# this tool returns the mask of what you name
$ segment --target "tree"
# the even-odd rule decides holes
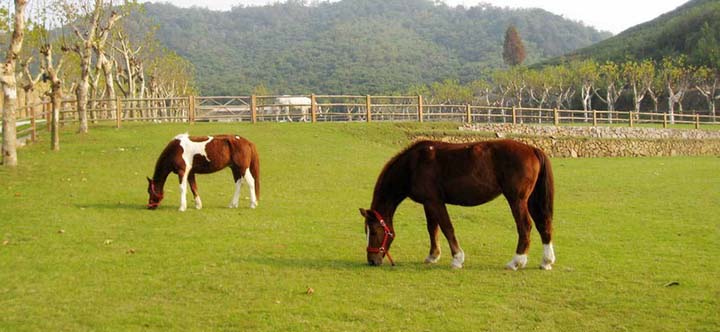
[[[598,94],[598,90],[595,90],[595,95],[603,102],[607,104],[608,115],[608,119],[612,124],[613,113],[615,109],[615,105],[623,93],[624,83],[620,66],[613,62],[609,61],[599,67],[599,84],[605,87],[605,97]]]
[[[576,62],[571,65],[574,69],[581,86],[581,97],[583,106],[585,121],[588,121],[588,113],[592,108],[592,98],[595,93],[596,88],[595,87],[596,82],[599,78],[599,71],[597,63],[593,60],[584,60],[586,61]]]
[[[662,62],[661,73],[663,81],[666,85],[668,96],[668,111],[671,123],[674,123],[675,108],[675,104],[679,104],[680,110],[682,113],[682,100],[685,94],[691,86],[691,80],[693,69],[685,64],[685,58],[681,56],[677,58],[664,58]]]
[[[634,108],[635,112],[639,112],[642,101],[647,94],[648,89],[651,87],[655,80],[655,65],[653,61],[649,60],[646,60],[640,63],[633,61],[625,62],[622,67],[623,77],[632,89]]]
[[[715,99],[720,99],[720,97],[715,97],[720,81],[720,70],[716,68],[711,69],[703,65],[702,67],[698,68],[694,76],[694,84],[695,88],[705,99],[709,109],[709,113],[713,116],[716,116]]]
[[[14,5],[15,11],[12,18],[13,30],[11,40],[6,55],[6,60],[0,67],[0,84],[2,85],[5,101],[3,111],[3,123],[2,127],[3,131],[2,154],[2,164],[8,166],[18,166],[16,146],[17,141],[16,122],[17,95],[16,64],[19,54],[22,49],[25,26],[25,18],[24,13],[28,0],[14,0]]]
[[[524,46],[518,32],[515,27],[511,25],[506,31],[503,50],[503,59],[505,63],[509,66],[516,66],[521,64],[525,59],[526,55]]]

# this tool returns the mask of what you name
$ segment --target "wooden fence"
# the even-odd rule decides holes
[[[422,96],[322,95],[311,95],[305,96],[308,103],[289,106],[277,102],[279,96],[197,96],[132,99],[123,98],[109,99],[91,99],[88,104],[88,119],[89,123],[112,122],[119,128],[125,122],[147,121],[154,122],[305,122],[339,122],[412,121],[416,122],[449,121],[468,123],[497,123],[563,125],[621,125],[633,127],[644,124],[661,125],[666,128],[672,125],[698,128],[709,125],[716,126],[720,124],[716,115],[698,114],[675,114],[673,119],[666,113],[618,111],[592,111],[483,106],[464,104],[426,104]],[[44,122],[48,129],[51,122],[51,104],[47,101],[22,107],[18,111],[18,136],[35,141],[38,125]],[[58,121],[60,126],[78,122],[79,118],[75,100],[66,100],[62,104]]]

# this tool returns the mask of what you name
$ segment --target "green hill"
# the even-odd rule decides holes
[[[300,1],[291,1],[262,7],[235,7],[231,11],[221,12],[197,8],[183,9],[166,4],[147,4],[145,13],[159,26],[157,36],[165,46],[191,61],[196,66],[199,87],[202,94],[247,94],[261,84],[276,93],[385,93],[404,90],[413,84],[428,83],[448,78],[467,82],[487,75],[491,70],[502,66],[502,45],[505,29],[511,24],[515,25],[523,38],[528,52],[528,64],[560,55],[605,39],[611,35],[538,9],[506,9],[486,5],[469,8],[451,7],[428,0],[346,0],[306,6]]]
[[[549,62],[556,63],[568,58],[593,59],[602,62],[608,60],[619,62],[626,60],[639,60],[648,58],[658,60],[668,56],[687,55],[689,63],[697,65],[705,65],[717,67],[720,62],[720,0],[692,0],[672,11],[662,15],[653,20],[633,27],[615,36],[588,47],[581,49],[566,56],[554,59]]]

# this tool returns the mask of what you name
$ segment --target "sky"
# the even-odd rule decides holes
[[[630,27],[650,20],[683,4],[688,0],[578,0],[442,0],[450,6],[462,5],[467,7],[474,6],[481,2],[489,3],[500,7],[523,8],[541,8],[575,21],[580,21],[589,26],[616,34]],[[237,5],[254,6],[286,1],[284,0],[151,0],[151,2],[161,2],[170,3],[180,7],[189,7],[194,6],[216,10],[228,10]]]

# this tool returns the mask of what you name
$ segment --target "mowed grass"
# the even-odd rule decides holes
[[[515,272],[502,269],[512,256],[517,236],[509,208],[502,198],[477,208],[450,207],[450,214],[467,258],[464,270],[452,270],[446,241],[440,263],[431,267],[422,263],[429,246],[422,207],[410,201],[403,202],[395,218],[397,237],[391,249],[398,266],[368,267],[365,262],[365,237],[358,207],[369,207],[374,183],[385,162],[409,142],[405,130],[427,130],[421,125],[367,124],[128,124],[119,130],[102,126],[78,136],[71,127],[62,133],[61,152],[49,152],[47,139],[19,150],[20,167],[0,171],[0,331],[164,330],[293,331],[504,331],[516,330],[563,331],[720,331],[720,206],[720,157],[553,159],[556,182],[555,247],[558,261],[553,271],[537,270],[542,254],[538,233],[534,232],[528,269]],[[190,197],[188,212],[178,213],[178,190],[176,176],[167,181],[165,200],[158,211],[147,211],[146,176],[151,176],[157,156],[172,137],[185,131],[196,134],[236,133],[256,142],[261,155],[261,195],[259,208],[251,211],[245,187],[240,209],[227,209],[234,188],[229,170],[197,177],[204,208],[195,211]]]

